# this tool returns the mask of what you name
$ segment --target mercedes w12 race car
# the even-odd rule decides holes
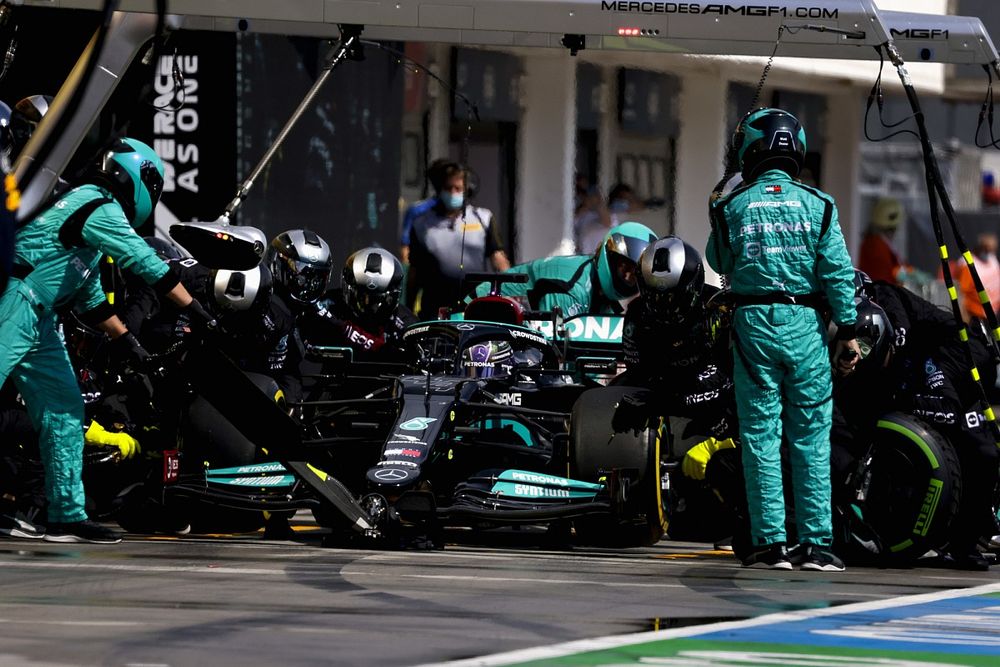
[[[292,406],[303,435],[299,446],[311,468],[328,472],[348,491],[351,510],[318,499],[279,463],[265,462],[204,472],[197,479],[179,480],[169,492],[245,509],[311,507],[320,522],[340,534],[360,533],[390,546],[405,543],[414,535],[439,545],[439,530],[452,524],[480,527],[522,524],[572,525],[579,540],[613,546],[651,545],[663,536],[666,522],[661,484],[661,434],[653,428],[638,433],[613,433],[610,420],[621,393],[601,386],[620,368],[620,317],[581,317],[562,322],[557,313],[530,313],[496,291],[469,304],[460,318],[415,324],[402,332],[405,364],[356,363],[345,348],[314,347],[310,354],[322,365],[309,399]],[[369,527],[358,530],[360,513]]]
[[[339,446],[330,450],[332,470],[354,494],[383,535],[394,537],[404,527],[414,527],[429,535],[444,525],[488,526],[572,521],[579,537],[619,546],[651,544],[663,535],[665,523],[660,485],[660,439],[653,429],[637,435],[612,433],[611,415],[618,400],[606,392],[588,391],[616,373],[620,362],[614,334],[620,339],[620,318],[578,318],[565,323],[549,312],[538,323],[549,335],[528,326],[532,314],[495,292],[470,303],[460,318],[417,324],[403,332],[403,342],[412,360],[407,371],[393,377],[384,391],[389,403],[372,407],[370,398],[327,406],[322,401],[303,407],[312,426],[328,437],[341,437],[354,452],[338,456]],[[378,437],[359,442],[360,429],[379,422]]]

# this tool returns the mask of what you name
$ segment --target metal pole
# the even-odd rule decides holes
[[[359,26],[342,26],[340,39],[323,71],[314,83],[256,166],[240,187],[235,197],[226,207],[224,212],[217,222],[227,225],[232,214],[245,199],[257,179],[269,163],[295,125],[311,104],[336,67],[349,56],[358,43],[361,31]]]

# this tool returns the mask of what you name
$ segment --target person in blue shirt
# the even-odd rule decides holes
[[[408,265],[410,251],[411,233],[414,221],[434,208],[438,203],[437,197],[432,197],[416,202],[407,208],[403,218],[400,242],[400,256],[403,263]]]

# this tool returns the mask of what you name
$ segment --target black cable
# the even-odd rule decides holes
[[[375,47],[385,51],[397,58],[400,63],[405,62],[413,65],[436,81],[454,97],[459,99],[465,103],[467,110],[467,117],[465,133],[460,151],[459,162],[464,170],[463,175],[467,193],[469,188],[469,175],[468,164],[473,121],[481,121],[477,105],[465,95],[447,83],[424,65],[406,55],[398,50],[376,41],[364,40],[359,40],[361,44]],[[464,196],[460,218],[463,225],[459,271],[464,271],[464,256],[466,233],[465,211],[468,205],[468,197]]]
[[[152,47],[152,70],[154,78],[158,75],[160,60],[163,54],[166,41],[163,37],[166,29],[166,0],[157,0],[157,25]],[[157,110],[177,112],[186,105],[186,94],[184,88],[184,78],[178,64],[178,51],[176,46],[173,53],[172,70],[172,77],[174,90],[173,103],[168,105],[160,106],[150,102],[151,107]]]
[[[782,38],[784,30],[786,29],[786,25],[780,25],[775,43],[771,53],[766,63],[752,99],[748,113],[752,113],[758,103],[770,71]]]
[[[375,47],[387,52],[396,57],[399,61],[408,63],[418,68],[436,81],[452,95],[465,103],[469,112],[477,122],[481,120],[479,115],[478,106],[465,95],[453,87],[438,76],[427,67],[398,50],[379,42],[368,40],[358,40],[362,44]]]
[[[172,57],[171,74],[173,85],[173,102],[163,105],[158,105],[154,102],[148,102],[149,106],[158,111],[167,111],[175,113],[183,108],[186,104],[186,92],[184,86],[185,79],[178,63],[179,57],[177,48],[175,48]],[[161,56],[154,56],[154,60],[153,77],[159,76],[159,68],[158,64]]]
[[[982,65],[986,72],[988,79],[987,91],[979,114],[976,131],[974,138],[975,145],[979,148],[995,148],[1000,149],[1000,141],[994,137],[993,120],[994,105],[993,96],[993,79],[990,65]],[[989,139],[991,140],[987,143],[980,143],[979,139],[984,121],[988,119]]]
[[[1000,448],[1000,429],[974,359],[971,346],[969,329],[962,318],[948,256],[948,251],[940,221],[938,196],[940,195],[940,205],[949,221],[958,248],[966,262],[978,290],[983,291],[982,283],[957,223],[955,214],[936,159],[916,92],[900,64],[898,64],[905,93],[910,104],[917,127],[924,161],[926,181],[932,226],[938,244],[944,282],[948,289],[952,313],[956,323],[958,337],[962,342],[965,355],[987,422],[996,443]],[[992,350],[996,355],[1000,332],[996,314],[989,308],[984,308],[992,330]]]
[[[740,147],[735,145],[735,137],[740,134],[740,128],[748,116],[753,113],[762,93],[778,50],[786,25],[780,25],[778,31],[776,41],[760,77],[748,110],[740,120],[727,148],[726,153],[723,176],[714,189],[710,196],[710,201],[715,201],[721,197],[725,186],[728,182],[739,170],[737,152]],[[789,28],[789,33],[794,33],[799,30]]]
[[[920,140],[919,134],[910,129],[900,130],[878,138],[871,136],[868,129],[870,112],[873,102],[877,102],[879,112],[878,116],[881,126],[886,129],[891,129],[900,126],[908,121],[915,119],[915,113],[895,123],[886,123],[883,116],[884,104],[884,96],[882,92],[881,84],[884,65],[884,55],[881,47],[875,47],[881,60],[878,74],[869,95],[866,107],[864,122],[864,132],[866,140],[876,143],[886,141],[894,137],[909,134]]]

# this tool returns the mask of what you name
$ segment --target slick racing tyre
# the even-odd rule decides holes
[[[961,495],[961,472],[959,460],[951,443],[919,419],[902,413],[890,413],[878,420],[870,455],[870,480],[863,509],[864,519],[877,536],[881,544],[884,563],[897,565],[910,563],[928,551],[941,546],[946,539],[948,528],[958,509]]]
[[[599,482],[612,470],[622,471],[624,499],[613,516],[582,517],[574,522],[578,540],[586,543],[618,548],[653,545],[663,537],[666,527],[666,517],[661,489],[660,458],[660,439],[655,429],[645,429],[637,435],[633,432],[613,433],[612,417],[620,400],[627,394],[645,391],[637,388],[613,386],[585,391],[574,404],[571,418],[570,477],[584,481]]]
[[[201,396],[195,396],[182,419],[182,474],[202,471],[207,464],[214,468],[226,468],[267,461],[268,457],[258,450],[258,445],[248,438],[212,405]],[[268,522],[268,514],[262,511],[251,511],[215,505],[205,500],[185,498],[173,501],[171,509],[190,518],[192,533],[233,533],[252,532],[264,527]],[[259,389],[280,405],[284,405],[284,395],[277,383],[267,375],[245,373]],[[295,512],[281,512],[276,514],[291,516]]]

